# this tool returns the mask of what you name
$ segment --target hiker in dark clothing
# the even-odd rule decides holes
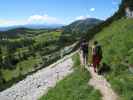
[[[97,71],[95,70],[99,67],[102,57],[102,49],[100,45],[99,45],[97,41],[95,41],[93,46],[92,49],[92,58],[94,70],[95,73]]]
[[[80,45],[80,49],[82,52],[83,64],[86,65],[88,64],[88,42],[85,40],[83,40]]]

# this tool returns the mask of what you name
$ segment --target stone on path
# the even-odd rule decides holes
[[[87,68],[91,74],[92,77],[89,82],[89,85],[93,86],[95,89],[100,90],[100,91],[102,95],[102,100],[118,100],[118,96],[117,95],[112,89],[110,85],[103,76],[99,75],[96,73],[94,71],[92,67],[89,67]]]
[[[99,90],[102,95],[102,100],[118,100],[118,96],[117,95],[112,89],[110,85],[103,76],[99,75],[96,73],[94,71],[92,67],[85,66],[86,69],[90,72],[91,76],[91,78],[89,82],[89,85],[93,86],[95,89]],[[82,66],[83,64],[83,58],[81,52],[80,54],[80,59]]]
[[[71,54],[70,56],[58,61],[56,62],[58,63],[55,63],[41,70],[40,70],[32,75],[27,76],[25,79],[14,85],[12,87],[5,90],[1,92],[0,93],[0,100],[38,100],[39,97],[40,99],[40,97],[48,92],[49,88],[54,87],[55,87],[56,83],[61,80],[65,77],[73,72],[72,66],[73,68],[73,62],[71,56],[70,58]]]

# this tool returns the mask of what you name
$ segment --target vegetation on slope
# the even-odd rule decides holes
[[[73,56],[74,66],[74,72],[63,80],[58,83],[57,86],[49,90],[49,92],[47,94],[40,98],[40,100],[101,100],[101,96],[99,92],[100,91],[95,90],[90,86],[88,86],[88,82],[90,78],[90,77],[89,73],[85,70],[84,71],[81,69],[79,56],[78,54]]]
[[[69,25],[65,26],[63,29],[63,31],[60,38],[60,41],[66,44],[66,43],[70,43],[68,44],[75,42],[75,41],[79,41],[81,37],[85,36],[87,33],[87,31],[91,29],[95,26],[102,22],[101,20],[93,18],[86,18],[88,19],[78,20],[74,22]],[[89,36],[89,33],[88,34]]]
[[[71,45],[79,40],[80,40],[81,33],[83,37],[86,34],[82,34],[81,30],[88,30],[88,27],[92,28],[95,25],[101,21],[94,19],[88,19],[72,23],[74,24],[76,28],[73,27],[73,30],[76,30],[71,33],[66,33],[69,34],[69,37],[66,37],[66,34],[63,33],[61,29],[36,29],[18,28],[9,30],[4,32],[0,32],[0,79],[0,90],[2,90],[10,86],[14,83],[19,81],[24,77],[29,74],[38,70],[52,63],[57,60],[61,57],[61,52],[63,53],[62,56],[68,54],[76,48],[79,46],[74,46],[69,48],[68,46]],[[83,24],[85,27],[80,28]],[[87,22],[84,21],[88,20],[87,21]],[[68,30],[67,27],[66,30]],[[74,35],[77,34],[79,35]]]
[[[133,100],[133,68],[131,68],[131,66],[133,67],[133,19],[125,19],[123,18],[119,20],[112,23],[109,27],[105,28],[99,33],[96,35],[94,39],[99,41],[102,45],[103,47],[103,62],[107,64],[111,67],[111,71],[108,73],[106,75],[107,80],[111,83],[112,86],[115,90],[121,97],[121,100]]]
[[[111,23],[120,19],[121,19],[121,18],[126,16],[125,9],[126,7],[130,7],[130,9],[133,9],[133,0],[121,0],[121,5],[120,3],[119,7],[118,11],[117,11],[105,21],[101,22],[100,24],[96,25],[92,28],[87,31],[86,33],[87,34],[81,37],[82,38],[86,38],[87,40],[91,40],[93,37],[94,36],[99,32],[103,30],[101,29],[105,29],[104,28],[109,26]]]
[[[57,60],[60,56],[60,49],[63,48],[59,46],[57,41],[58,41],[61,34],[61,31],[53,30],[39,29],[41,30],[34,30],[22,28],[14,30],[16,29],[8,31],[7,30],[8,34],[5,33],[0,33],[1,38],[0,41],[0,83],[0,90],[4,90],[3,89],[8,87],[17,81],[21,80],[20,79],[28,74],[48,65]],[[13,34],[15,35],[10,35]],[[4,34],[4,37],[3,35]],[[13,37],[10,37],[11,36]]]

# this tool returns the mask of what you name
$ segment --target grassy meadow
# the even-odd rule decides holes
[[[18,80],[19,82],[19,77],[21,77],[27,75],[27,74],[35,71],[52,63],[58,59],[59,59],[60,55],[60,51],[61,47],[58,45],[58,41],[60,37],[61,33],[60,31],[43,29],[37,30],[24,29],[22,30],[21,28],[22,33],[26,33],[13,37],[9,37],[5,39],[0,40],[0,61],[0,85],[0,90],[2,90],[5,88],[3,87],[8,87],[15,82],[15,80]],[[16,32],[18,31],[14,31],[12,32]],[[2,34],[1,32],[0,36]],[[17,32],[16,34],[18,34]],[[14,79],[14,82],[13,81]],[[5,85],[6,84],[8,85]]]
[[[108,80],[111,84],[113,89],[120,95],[121,99],[122,100],[133,100],[133,19],[127,19],[123,18],[119,20],[112,23],[112,24],[107,27],[106,27],[99,33],[95,36],[94,40],[98,40],[103,47],[103,58],[102,62],[103,62],[110,66],[111,70],[110,72],[106,74],[107,81]]]
[[[57,83],[56,87],[50,89],[48,93],[39,99],[40,100],[101,100],[101,95],[98,90],[93,89],[92,87],[88,85],[89,80],[91,77],[89,73],[88,72],[88,71],[81,69],[79,55],[77,54],[73,56],[74,66],[73,65],[74,69],[74,72],[58,83]]]

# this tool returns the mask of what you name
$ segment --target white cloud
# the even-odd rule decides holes
[[[95,8],[90,8],[90,11],[93,12],[95,11]]]
[[[1,27],[8,26],[18,25],[22,25],[26,24],[26,21],[24,20],[12,20],[0,19],[0,25]]]
[[[28,19],[29,24],[30,23],[39,24],[44,24],[42,23],[49,24],[61,24],[63,22],[55,17],[53,17],[46,15],[32,15],[34,16],[30,16]]]
[[[21,25],[30,24],[64,24],[62,23],[64,22],[59,19],[55,17],[53,17],[46,15],[33,15],[29,17],[26,19],[14,20],[10,19],[12,20],[0,19],[0,25],[1,27],[4,26]]]
[[[90,17],[90,15],[86,15],[88,16],[79,16],[74,19],[76,20],[83,20]]]

